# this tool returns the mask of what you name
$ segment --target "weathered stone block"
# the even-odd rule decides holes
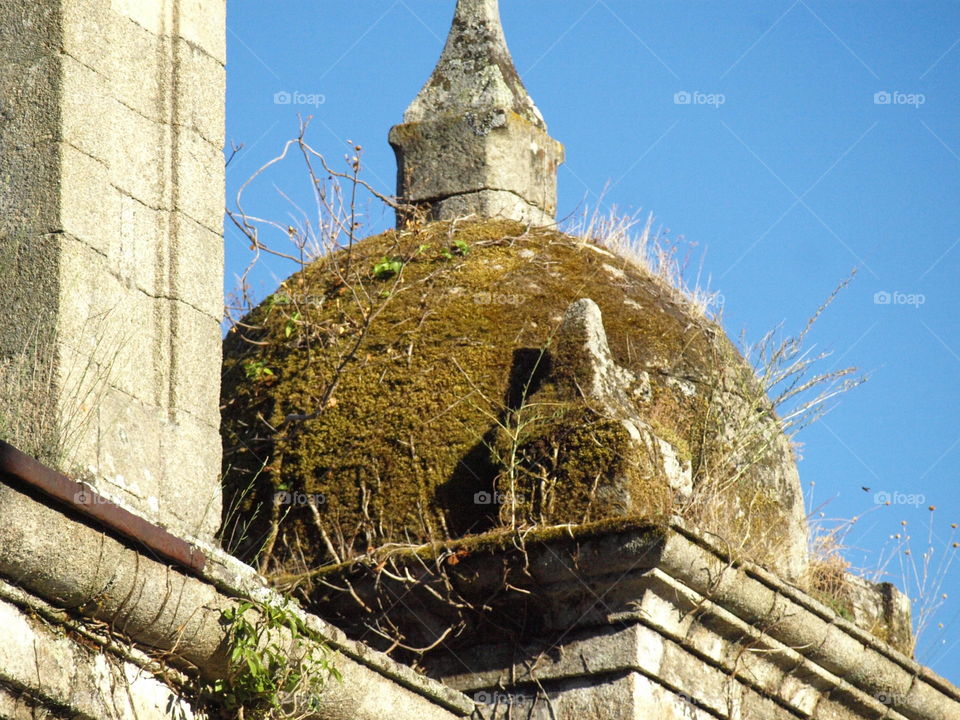
[[[169,281],[166,269],[170,256],[169,242],[171,217],[169,212],[152,208],[128,195],[120,194],[119,266],[122,278],[131,280],[134,285],[145,293],[154,297],[167,296],[169,292]]]
[[[172,40],[152,33],[130,18],[113,11],[111,17],[113,40],[111,47],[113,71],[110,78],[114,97],[123,104],[151,120],[161,124],[169,121],[171,83],[175,75],[169,70]],[[158,1],[157,6],[161,7],[165,4]]]
[[[696,700],[698,704],[709,708],[715,712],[723,712],[731,699],[737,696],[737,681],[719,669],[700,660],[675,643],[666,643],[662,665],[657,677],[663,679],[667,685],[679,688]]]
[[[636,613],[646,619],[649,623],[666,633],[678,637],[682,637],[689,633],[695,618],[691,612],[685,612],[683,608],[678,607],[677,598],[671,601],[669,597],[664,596],[662,588],[655,590],[649,590],[645,592],[635,605]]]
[[[694,704],[690,696],[675,693],[661,685],[643,676],[635,675],[630,679],[634,685],[634,692],[635,704],[634,713],[631,717],[638,720],[715,720],[715,716]]]
[[[222,501],[219,483],[210,483],[210,477],[219,478],[222,447],[218,430],[186,413],[175,412],[161,437],[161,501],[164,505],[163,522],[173,529],[200,537],[211,537],[220,525]]]
[[[116,257],[116,244],[120,226],[120,196],[111,185],[109,168],[98,160],[66,143],[61,143],[59,148],[61,161],[59,187],[60,191],[59,206],[59,223],[55,230],[67,233],[104,255]]]
[[[198,46],[221,64],[226,65],[226,0],[178,0],[179,22],[178,28],[180,36],[189,42]],[[144,3],[149,0],[139,0]]]
[[[62,50],[81,63],[109,78],[114,69],[111,48],[113,27],[111,23],[112,15],[109,0],[60,0],[57,7],[60,14],[60,26],[62,34]]]
[[[181,127],[177,134],[175,162],[177,175],[176,209],[184,213],[208,229],[220,235],[223,231],[225,172],[222,150],[201,137],[197,132]]]
[[[31,0],[6,0],[0,7],[0,62],[31,62],[35,60],[52,56],[60,48],[61,36],[58,9],[55,5]]]
[[[116,102],[113,98],[109,78],[70,56],[65,54],[61,59],[61,76],[63,99],[61,104],[62,122],[62,140],[105,165],[110,162],[115,139],[111,137],[111,120]],[[91,122],[90,117],[100,118],[101,122]]]
[[[441,219],[459,218],[468,216],[518,218],[522,221],[537,226],[551,225],[556,220],[554,216],[511,192],[494,190],[483,190],[478,192],[452,196],[432,204],[432,216]]]
[[[75,351],[90,355],[98,362],[103,362],[108,355],[112,356],[128,329],[123,327],[124,311],[124,288],[111,270],[109,260],[101,251],[71,234],[60,233],[52,238],[56,245],[57,258],[60,270],[59,297],[49,299],[58,307],[68,305],[72,312],[62,314],[58,323],[58,332],[62,341]],[[111,322],[115,318],[121,321],[115,325]]]
[[[111,180],[122,191],[152,208],[169,208],[172,189],[170,175],[171,139],[169,126],[152,121],[117,101],[113,102],[111,117],[114,124],[110,132],[112,141],[109,166]]]
[[[217,320],[182,302],[175,302],[171,305],[172,313],[172,332],[170,340],[173,360],[170,386],[171,408],[189,413],[199,421],[214,429],[219,427],[219,408],[221,337],[219,324]],[[203,363],[196,362],[197,357],[205,359]]]
[[[692,623],[683,642],[717,663],[723,663],[729,650],[729,640],[718,635],[700,623]],[[737,661],[744,648],[735,646],[733,650],[737,653]]]
[[[61,317],[58,327],[61,340],[76,351],[85,353],[110,371],[110,383],[145,402],[157,402],[155,353],[163,332],[163,326],[158,320],[160,308],[168,301],[152,297],[131,287],[130,283],[121,279],[117,270],[117,260],[106,256],[69,235],[58,235],[61,271],[59,304],[72,307],[69,316]]]
[[[175,105],[176,113],[174,123],[196,131],[215,148],[222,148],[225,134],[224,119],[225,115],[224,104],[226,89],[226,71],[222,64],[196,46],[179,39],[175,44],[178,99]]]
[[[745,720],[790,720],[796,720],[797,715],[768,697],[753,692],[745,692],[740,696],[736,714],[730,713],[728,717],[732,720],[741,718]]]
[[[473,212],[483,216],[499,207],[505,212],[533,213],[528,205],[553,218],[556,213],[556,172],[563,159],[563,147],[542,130],[518,115],[505,111],[491,111],[490,117],[481,121],[470,115],[463,117],[446,117],[430,121],[400,125],[391,130],[390,141],[397,155],[399,193],[407,202],[435,204],[438,212],[462,212],[468,197],[474,202]],[[442,202],[460,196],[462,202],[443,208]],[[505,193],[515,196],[517,200],[508,202],[501,196]]]
[[[155,36],[159,37],[168,33],[172,23],[172,12],[174,5],[168,0],[111,0],[111,9],[119,16],[133,21]]]
[[[821,696],[821,690],[801,678],[791,674],[785,674],[777,693],[786,703],[811,716],[815,707]]]
[[[7,43],[0,58],[0,178],[3,190],[0,194],[0,233],[6,237],[32,232],[50,232],[57,225],[56,182],[59,171],[59,150],[56,140],[59,136],[59,104],[54,89],[59,87],[60,63],[56,57],[22,57]],[[0,5],[0,28],[4,27],[4,19],[20,5]]]
[[[224,246],[223,237],[181,213],[174,213],[174,231],[171,235],[171,258],[173,265],[171,295],[202,312],[219,323],[223,319],[224,307],[222,284],[224,261]],[[215,276],[219,281],[216,285],[209,280]]]
[[[638,714],[637,702],[638,698],[637,675],[632,672],[619,677],[597,678],[588,683],[578,679],[552,684],[541,694],[537,692],[535,687],[526,691],[518,689],[509,692],[494,688],[483,690],[470,694],[480,707],[483,717],[492,720],[510,720],[515,717],[527,720],[564,720],[568,718],[580,720],[638,720],[649,716]],[[670,715],[655,715],[649,717],[666,718]]]
[[[166,517],[168,509],[159,483],[162,464],[160,446],[160,438],[164,429],[162,416],[156,412],[152,405],[140,401],[114,388],[108,388],[95,399],[98,426],[102,429],[98,438],[97,462],[91,473],[96,478],[95,487],[125,506],[139,511],[154,520]]]
[[[0,137],[4,137],[9,144],[4,148],[8,151],[29,139],[37,143],[54,140],[59,137],[59,127],[60,107],[56,93],[49,90],[59,88],[61,81],[61,59],[55,56],[35,57],[22,57],[9,48],[8,55],[0,55],[0,114],[4,122],[0,125]]]
[[[853,620],[857,625],[896,648],[908,656],[913,656],[914,642],[911,615],[911,602],[908,596],[903,593],[890,583],[874,583],[858,576],[850,575],[846,580],[846,593],[852,607]]]
[[[625,626],[593,628],[563,633],[560,647],[549,643],[536,643],[520,647],[511,647],[505,644],[490,644],[463,649],[430,659],[425,668],[429,675],[443,678],[445,684],[465,692],[512,684],[520,686],[531,683],[618,674],[639,669],[654,676],[659,672],[664,651],[665,640],[660,634],[638,623]]]

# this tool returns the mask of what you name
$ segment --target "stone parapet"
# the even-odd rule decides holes
[[[419,661],[429,674],[478,700],[491,718],[577,719],[704,718],[926,719],[960,718],[960,690],[800,589],[753,565],[727,556],[722,549],[678,523],[666,531],[650,527],[593,529],[554,529],[547,539],[538,539],[536,531],[501,542],[447,547],[442,551],[421,549],[385,574],[342,568],[343,577],[371,611],[349,630],[366,633],[371,623],[396,628],[410,645],[433,648]],[[347,599],[325,592],[327,615],[349,614]],[[415,584],[398,582],[406,567]],[[447,627],[456,627],[458,632],[437,642]]]
[[[210,561],[201,577],[196,577],[140,553],[127,543],[60,512],[9,484],[0,476],[0,649],[0,719],[20,718],[22,706],[71,710],[70,717],[125,719],[128,711],[107,709],[113,696],[107,681],[114,682],[116,693],[128,693],[135,709],[155,695],[170,698],[168,714],[180,708],[179,695],[146,675],[141,686],[105,671],[112,664],[123,670],[124,662],[137,657],[134,646],[147,649],[166,666],[185,668],[190,676],[210,683],[228,677],[228,630],[222,614],[245,599],[277,607],[285,603],[251,568],[209,547]],[[342,676],[342,681],[331,680],[311,700],[315,710],[301,717],[325,720],[452,720],[472,715],[475,705],[461,693],[429,679],[352,639],[320,618],[291,607],[314,637],[322,638],[330,650],[328,658]],[[90,652],[82,638],[70,633],[72,622],[123,631],[115,649]],[[279,631],[269,641],[285,649],[293,665],[304,655],[304,642]],[[42,622],[59,628],[59,640],[40,626]],[[141,717],[168,717],[159,709],[152,709]],[[85,673],[105,669],[94,683]],[[81,684],[71,688],[70,678]]]

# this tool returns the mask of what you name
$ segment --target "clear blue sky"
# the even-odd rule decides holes
[[[714,287],[724,294],[726,330],[756,338],[780,322],[795,331],[854,266],[860,275],[813,332],[816,348],[835,351],[833,361],[871,372],[870,382],[849,394],[827,418],[803,433],[802,482],[829,519],[866,514],[846,538],[853,565],[876,569],[893,552],[888,579],[915,591],[926,549],[933,547],[930,576],[948,559],[960,513],[960,302],[960,7],[956,2],[779,0],[741,2],[602,0],[502,0],[504,23],[518,69],[556,137],[567,146],[567,163],[560,170],[560,216],[593,204],[609,182],[604,202],[627,211],[653,212],[657,223],[694,244]],[[451,0],[292,0],[260,2],[228,2],[228,80],[227,141],[245,144],[228,169],[228,200],[244,180],[297,132],[297,111],[315,116],[309,138],[318,150],[340,163],[350,139],[365,146],[366,179],[388,194],[394,190],[395,163],[385,137],[428,76],[440,53],[455,3]],[[960,682],[960,560],[950,567],[938,592],[928,580],[922,606],[950,593],[920,639],[919,659],[955,682]],[[272,187],[302,194],[303,175],[293,165],[281,167],[248,199],[254,212],[283,221],[288,209]],[[245,242],[227,226],[227,291],[250,256]],[[278,263],[260,268],[253,281],[262,294],[293,269]],[[276,92],[319,96],[315,106],[274,103]],[[889,536],[902,531],[906,520],[912,555],[896,551]],[[390,218],[377,212],[366,229],[381,228]],[[877,492],[891,493],[891,506],[875,503]],[[674,96],[685,91],[694,101],[678,104]]]

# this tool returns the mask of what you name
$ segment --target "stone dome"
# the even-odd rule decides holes
[[[635,518],[665,523],[677,512],[748,557],[794,579],[806,563],[806,533],[802,497],[791,449],[752,371],[720,328],[674,288],[631,259],[584,240],[549,229],[531,229],[509,220],[440,222],[376,236],[319,259],[285,282],[226,339],[223,391],[226,496],[224,540],[250,558],[266,545],[265,570],[295,572],[342,560],[392,543],[413,544],[459,538],[500,528],[530,528]]]

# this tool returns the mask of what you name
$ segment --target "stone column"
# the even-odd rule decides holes
[[[450,219],[473,214],[483,217],[502,217],[540,225],[553,224],[556,217],[556,175],[564,156],[563,146],[548,135],[544,119],[525,89],[508,50],[500,19],[498,0],[459,0],[449,37],[440,60],[430,79],[404,114],[404,123],[391,129],[390,140],[398,160],[398,195],[406,202],[423,206],[431,219]]]
[[[13,424],[25,423],[29,413],[49,416],[38,424],[50,437],[11,432],[46,461],[73,475],[86,474],[98,491],[178,533],[211,539],[220,521],[219,379],[221,359],[224,175],[225,0],[4,0],[0,5],[0,303],[0,359],[26,377]]]

